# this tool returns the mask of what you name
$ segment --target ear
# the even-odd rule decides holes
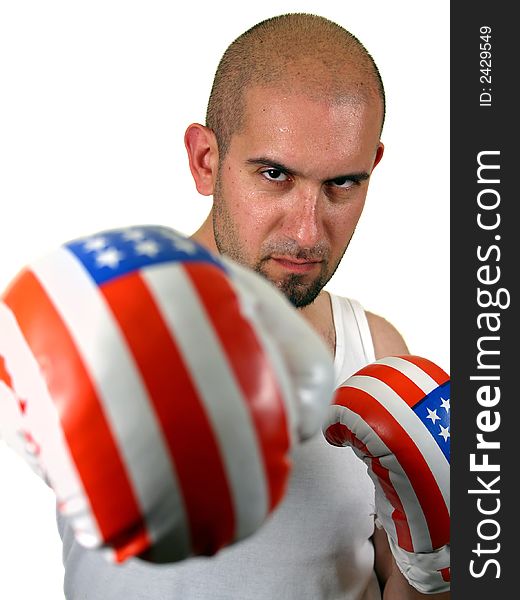
[[[200,124],[195,123],[190,125],[187,129],[184,137],[184,141],[188,156],[190,169],[198,192],[203,195],[208,196],[213,194],[218,170],[218,147],[215,134],[211,129]]]
[[[379,142],[376,152],[372,169],[373,170],[377,165],[380,161],[383,155],[384,151],[384,146],[382,142]]]

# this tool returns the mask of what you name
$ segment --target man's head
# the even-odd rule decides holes
[[[358,222],[364,203],[370,174],[382,155],[382,146],[379,141],[385,109],[383,86],[374,62],[357,39],[335,23],[314,15],[292,14],[267,20],[249,30],[232,43],[224,55],[217,70],[208,107],[206,127],[194,124],[188,128],[185,139],[192,172],[199,191],[214,198],[210,217],[196,235],[200,240],[261,273],[278,286],[296,306],[304,306],[312,302],[336,270]]]

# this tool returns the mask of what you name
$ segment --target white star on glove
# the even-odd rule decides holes
[[[103,249],[106,245],[106,241],[104,237],[97,236],[91,238],[86,241],[84,245],[84,249],[89,252],[92,251],[98,251]]]
[[[139,241],[143,240],[144,236],[144,232],[142,230],[136,229],[131,229],[123,234],[123,239],[129,241]]]
[[[172,242],[175,248],[180,251],[185,252],[188,254],[194,254],[197,250],[195,245],[191,241],[184,239],[180,238],[172,240]]]
[[[427,410],[429,414],[426,418],[431,420],[434,425],[436,421],[436,420],[440,420],[440,418],[437,414],[437,410],[431,411],[428,407]]]
[[[144,255],[152,258],[156,256],[160,251],[160,247],[155,241],[151,240],[145,240],[138,242],[135,246],[135,250],[136,254],[140,255]]]
[[[120,252],[115,248],[108,248],[96,256],[96,262],[99,267],[107,266],[111,268],[116,268],[124,257],[124,254]]]
[[[441,425],[440,426],[440,431],[438,435],[443,437],[444,441],[448,441],[447,440],[450,436],[450,434],[449,427],[446,427],[446,428]]]

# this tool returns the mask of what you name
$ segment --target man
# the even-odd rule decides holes
[[[190,167],[198,192],[213,196],[212,210],[193,238],[215,252],[222,253],[260,273],[278,287],[325,340],[334,356],[338,385],[361,366],[383,356],[408,353],[404,340],[394,327],[383,318],[364,311],[356,301],[336,297],[323,290],[340,262],[361,216],[371,174],[383,155],[380,139],[385,110],[384,89],[376,65],[358,40],[336,24],[312,15],[288,15],[264,21],[241,36],[225,52],[216,74],[208,108],[206,125],[191,124],[184,135]],[[384,531],[374,527],[374,492],[364,464],[348,450],[329,447],[319,435],[295,451],[293,477],[285,500],[266,525],[248,539],[209,558],[199,558],[161,567],[132,560],[120,567],[107,564],[101,556],[79,547],[63,520],[59,524],[64,543],[65,587],[67,598],[210,598],[321,599],[344,598],[366,600],[383,597],[390,600],[424,597],[408,584],[393,560]],[[449,594],[431,594],[429,598],[445,598]]]
[[[370,174],[383,155],[383,145],[379,139],[383,123],[385,106],[383,87],[375,64],[358,42],[344,31],[321,19],[304,16],[265,23],[245,38],[237,40],[224,57],[216,75],[207,113],[208,128],[194,124],[187,129],[186,142],[193,177],[200,193],[214,196],[214,206],[209,216],[193,237],[213,250],[223,253],[261,273],[277,285],[323,335],[334,352],[335,342],[329,295],[321,290],[334,273],[352,236],[364,205]],[[397,331],[381,317],[367,313],[378,355],[406,351],[404,343]]]

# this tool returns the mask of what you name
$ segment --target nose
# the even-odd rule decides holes
[[[294,193],[284,217],[283,228],[285,236],[297,242],[300,248],[312,248],[324,237],[323,220],[322,211],[320,201],[320,191],[313,189],[305,189]]]

